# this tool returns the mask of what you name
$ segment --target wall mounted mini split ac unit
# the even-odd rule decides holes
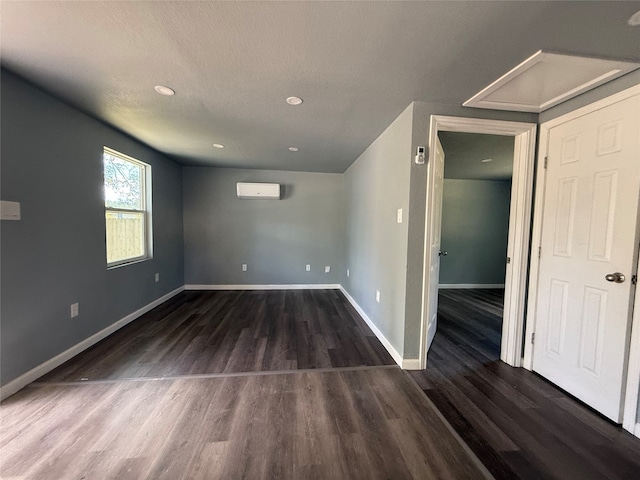
[[[281,196],[281,188],[280,184],[268,183],[253,183],[237,182],[237,196],[241,199],[264,199],[279,200]]]

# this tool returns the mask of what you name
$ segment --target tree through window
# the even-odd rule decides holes
[[[103,155],[104,175],[104,189],[105,205],[107,265],[111,267],[144,259],[150,257],[149,219],[149,207],[147,178],[150,178],[151,167],[144,163],[105,147]]]

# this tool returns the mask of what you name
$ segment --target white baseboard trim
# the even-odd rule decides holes
[[[402,363],[401,368],[407,370],[422,370],[420,359],[403,359]]]
[[[185,287],[179,287],[141,308],[119,320],[102,330],[75,345],[70,348],[30,370],[19,377],[0,387],[0,400],[7,398],[60,365],[131,322],[171,298],[183,291]]]
[[[403,364],[404,361],[401,355],[395,349],[364,311],[345,289],[341,286],[338,286],[340,290],[354,308],[364,320],[373,332],[395,361],[401,368],[405,368]]]
[[[439,284],[438,287],[440,289],[490,289],[505,288],[505,284]]]
[[[313,289],[339,289],[342,287],[338,284],[280,284],[258,285],[210,285],[188,284],[184,286],[185,290],[290,290]]]

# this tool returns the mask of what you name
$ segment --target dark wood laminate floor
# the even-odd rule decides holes
[[[223,378],[188,378],[172,380],[120,380],[61,386],[57,385],[27,388],[2,403],[2,413],[0,478],[49,480],[94,479],[207,479],[337,479],[483,479],[486,471],[463,447],[407,374],[396,366],[364,369],[273,374],[234,375]]]
[[[339,291],[219,292],[184,292],[107,338],[0,404],[0,478],[25,480],[70,479],[368,479],[479,479],[492,477],[405,371],[401,370]]]
[[[497,479],[630,479],[640,479],[640,440],[613,424],[532,372],[511,368],[499,360],[503,290],[441,290],[439,299],[438,331],[428,356],[427,370],[410,372],[424,392]]]
[[[166,302],[41,378],[39,382],[51,382],[173,376],[216,373],[248,372],[395,364],[393,359],[342,294],[336,290],[288,290],[284,291],[186,291]]]

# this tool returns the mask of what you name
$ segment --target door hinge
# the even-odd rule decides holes
[[[509,264],[511,263],[511,259],[510,257],[506,257],[506,263]]]
[[[533,332],[531,338],[531,344],[534,344],[535,342],[535,332]]]
[[[547,169],[548,163],[548,156],[545,156],[544,161],[544,169]]]
[[[541,246],[539,246],[538,249],[538,257],[540,260],[541,256]]]
[[[635,285],[637,284],[637,275],[632,275],[631,280],[632,284]]]

